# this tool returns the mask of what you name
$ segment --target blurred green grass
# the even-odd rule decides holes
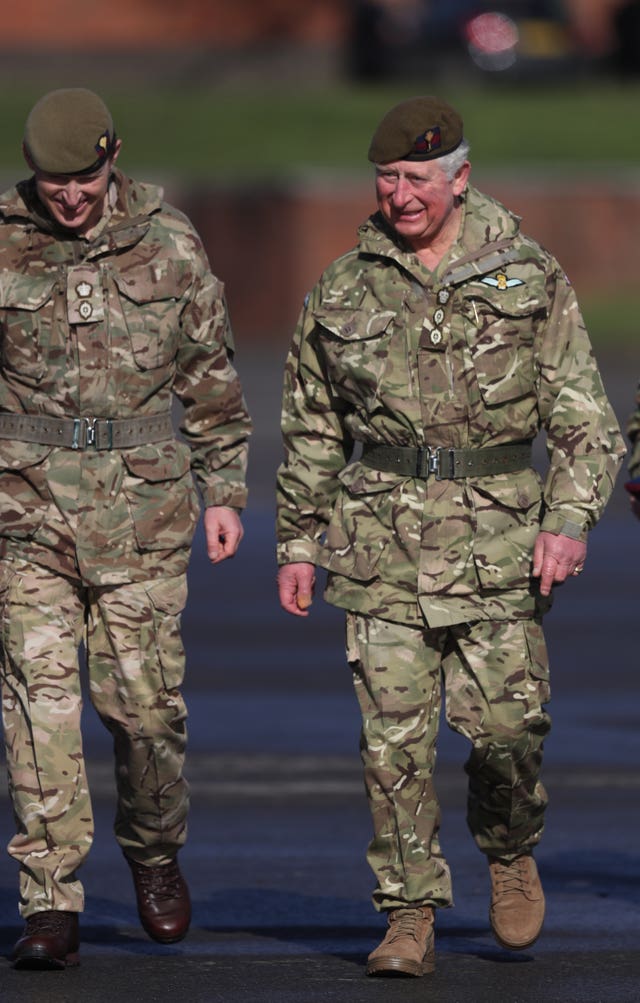
[[[126,142],[122,153],[130,167],[200,178],[220,177],[238,179],[286,176],[314,168],[361,170],[366,167],[366,152],[372,131],[383,113],[395,102],[421,90],[416,85],[388,87],[287,87],[266,83],[263,89],[139,86],[120,89],[115,85],[100,90],[112,109],[119,134]],[[550,164],[569,170],[638,166],[640,154],[639,84],[624,85],[602,80],[555,85],[499,86],[487,79],[477,85],[436,88],[463,113],[476,167],[502,169]],[[25,116],[41,92],[20,87],[17,93],[5,87],[0,95],[0,156],[4,170],[21,168],[20,143]]]
[[[485,78],[470,85],[436,86],[283,86],[267,80],[262,88],[137,85],[98,87],[112,111],[118,132],[124,141],[121,163],[126,170],[150,180],[180,179],[186,183],[282,183],[318,171],[336,184],[343,175],[369,172],[366,155],[371,134],[382,114],[393,104],[415,93],[440,93],[463,112],[475,169],[544,177],[552,186],[554,177],[635,177],[640,168],[640,85],[596,79],[551,84],[540,81],[519,87]],[[611,298],[595,291],[580,298],[596,349],[632,350],[637,340],[638,299],[634,291]],[[24,168],[20,150],[24,119],[43,90],[21,85],[0,91],[0,163],[5,177],[23,176]]]

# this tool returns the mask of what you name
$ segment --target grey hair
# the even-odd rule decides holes
[[[441,167],[449,181],[452,181],[458,171],[469,158],[470,145],[468,141],[463,138],[459,146],[452,152],[437,159],[437,163]]]

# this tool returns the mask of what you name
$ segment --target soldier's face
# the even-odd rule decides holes
[[[379,209],[389,224],[416,250],[427,248],[454,226],[453,214],[457,204],[456,200],[465,188],[469,172],[469,165],[465,164],[453,179],[449,179],[441,167],[436,161],[428,162],[397,161],[376,166],[376,190]]]
[[[40,200],[51,216],[62,226],[80,235],[85,234],[97,224],[103,215],[111,170],[119,152],[119,142],[114,152],[108,161],[94,173],[75,175],[57,175],[45,173],[35,168],[36,187]]]

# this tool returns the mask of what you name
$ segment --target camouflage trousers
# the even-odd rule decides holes
[[[347,617],[347,650],[363,720],[361,752],[374,832],[367,858],[377,880],[373,901],[379,911],[411,903],[445,907],[452,904],[451,875],[439,843],[440,809],[433,780],[443,690],[447,725],[471,741],[470,754],[465,766],[468,777],[467,823],[480,851],[508,859],[534,846],[541,838],[547,796],[539,779],[543,742],[551,723],[543,705],[550,696],[546,646],[539,621],[477,622],[427,630],[348,612]]]
[[[20,911],[24,917],[46,909],[82,911],[85,896],[76,872],[88,854],[93,838],[93,815],[83,756],[79,654],[81,643],[85,649],[90,700],[113,737],[117,793],[116,838],[128,857],[150,864],[163,864],[173,857],[186,838],[188,788],[182,774],[186,737],[186,709],[179,691],[184,672],[184,653],[180,633],[180,615],[186,600],[186,578],[182,576],[116,586],[87,587],[15,557],[0,565],[2,708],[9,783],[17,830],[7,850],[20,863]]]

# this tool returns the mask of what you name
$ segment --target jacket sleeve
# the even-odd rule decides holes
[[[640,477],[640,384],[639,382],[636,394],[636,409],[630,416],[627,422],[626,431],[632,447],[629,458],[628,467],[629,473],[632,478]]]
[[[330,383],[323,374],[322,359],[317,350],[313,306],[318,296],[317,289],[309,298],[302,312],[287,359],[285,369],[282,411],[282,431],[285,456],[277,474],[277,563],[305,562],[316,563],[320,542],[329,520],[340,485],[338,476],[351,454],[354,443],[344,423],[344,404],[331,393]]]
[[[542,524],[543,530],[582,540],[600,517],[611,494],[625,449],[618,423],[607,397],[574,292],[567,279],[556,266],[548,278],[552,306],[542,332],[538,360],[539,400],[540,416],[547,435],[547,449],[550,463],[544,489],[545,512]]]
[[[248,444],[251,425],[238,376],[232,364],[233,342],[222,282],[211,273],[203,250],[196,236],[192,234],[194,246],[194,280],[181,313],[181,332],[174,391],[184,407],[180,430],[192,451],[191,465],[201,490],[205,506],[223,505],[241,509],[247,504],[246,475]]]

